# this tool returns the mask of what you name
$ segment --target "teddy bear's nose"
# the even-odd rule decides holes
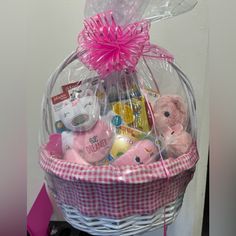
[[[72,125],[74,126],[78,126],[82,124],[88,120],[89,118],[90,117],[86,114],[79,114],[81,115],[75,116],[72,120]]]
[[[167,117],[171,116],[170,115],[170,114],[167,110],[165,113],[164,111],[164,116]]]

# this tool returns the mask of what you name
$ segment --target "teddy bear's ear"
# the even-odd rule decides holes
[[[186,106],[182,98],[183,97],[178,96],[174,96],[174,104],[175,104],[177,109],[183,114],[186,114],[187,113]]]

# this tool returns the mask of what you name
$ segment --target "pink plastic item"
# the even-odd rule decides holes
[[[115,166],[128,165],[133,165],[148,164],[156,161],[156,159],[158,152],[157,148],[154,144],[154,143],[149,140],[141,140],[133,145],[128,151],[113,162],[114,167]]]
[[[62,156],[63,152],[62,149],[62,145],[61,134],[56,133],[49,135],[49,141],[46,146],[45,148],[51,155],[55,155],[59,157]]]
[[[112,145],[113,139],[113,133],[111,128],[105,121],[99,120],[93,128],[85,132],[62,132],[62,146],[64,151],[66,160],[75,160],[76,163],[81,163],[81,157],[87,162],[92,164],[96,164],[98,162],[102,160],[108,155]],[[67,152],[68,149],[73,149],[76,152],[69,152]]]
[[[49,197],[47,193],[45,185],[44,184],[40,191],[27,217],[27,230],[30,235],[31,236],[48,236],[48,226],[53,210]]]
[[[182,155],[183,154],[188,152],[192,144],[192,138],[190,134],[183,130],[183,126],[179,124],[177,124],[171,128],[167,128],[163,134],[164,138],[164,142],[166,147],[166,149],[168,156],[177,157]]]

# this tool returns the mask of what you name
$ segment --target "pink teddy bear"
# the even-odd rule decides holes
[[[157,130],[163,137],[164,149],[165,147],[168,156],[176,157],[188,152],[190,147],[192,143],[192,138],[190,134],[185,131],[187,123],[187,118],[188,114],[186,105],[181,97],[176,95],[163,95],[158,98],[153,105],[153,111]]]
[[[154,143],[147,139],[146,140],[142,140],[132,145],[128,151],[124,154],[115,160],[112,164],[114,166],[130,165],[134,165],[147,164],[155,162],[158,154],[158,152],[157,148]]]
[[[167,153],[168,157],[177,157],[182,155],[188,152],[192,144],[192,138],[190,134],[185,131],[184,130],[182,125],[181,124],[177,124],[171,128],[166,128],[162,135],[164,139],[164,143]]]
[[[156,127],[159,132],[161,132],[167,128],[167,127],[171,127],[177,124],[182,124],[184,128],[185,127],[187,122],[187,109],[185,104],[183,100],[180,96],[174,95],[164,95],[162,96],[156,100],[152,107],[153,107],[153,111],[155,120]]]

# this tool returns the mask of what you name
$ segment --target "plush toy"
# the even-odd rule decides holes
[[[188,152],[192,144],[192,138],[190,134],[185,131],[184,130],[182,125],[181,124],[177,124],[171,128],[167,128],[163,131],[162,135],[164,139],[164,145],[166,149],[168,158],[169,157],[177,157],[182,155]]]
[[[185,127],[187,122],[187,109],[185,104],[183,100],[180,96],[174,95],[165,95],[161,96],[157,99],[155,101],[152,105],[157,129],[160,133],[169,127],[173,127],[174,125],[179,124],[183,125],[183,127]]]
[[[88,90],[85,96],[78,98],[72,102],[67,105],[61,110],[59,115],[61,120],[65,126],[70,131],[66,131],[62,132],[61,136],[62,142],[62,150],[64,154],[64,160],[75,162],[80,164],[84,164],[84,161],[91,164],[96,165],[107,156],[111,148],[113,140],[113,132],[109,124],[110,114],[104,118],[99,117],[100,115],[100,106],[95,95],[92,94],[92,91]]]
[[[113,162],[112,163],[113,166],[132,165],[148,164],[156,161],[156,160],[158,153],[157,147],[155,146],[153,142],[147,139],[139,141],[131,146],[129,150],[118,158]]]

